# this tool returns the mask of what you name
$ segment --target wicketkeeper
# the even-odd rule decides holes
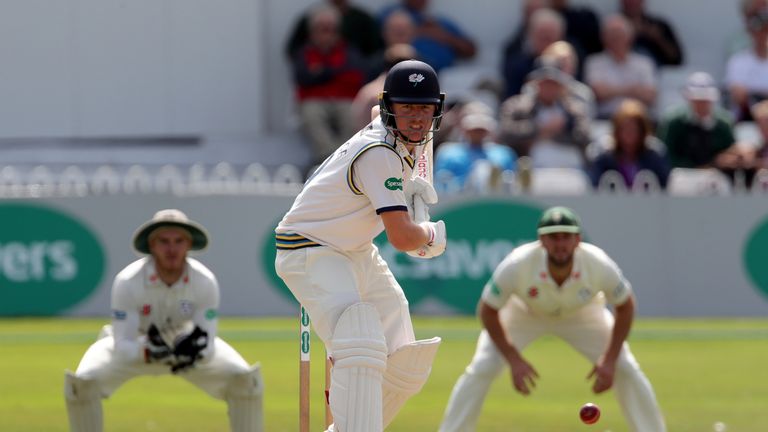
[[[109,396],[129,379],[142,375],[174,374],[192,383],[213,397],[227,402],[230,424],[232,432],[263,432],[262,394],[263,386],[259,365],[250,366],[237,351],[217,336],[219,285],[213,273],[200,262],[187,256],[187,252],[203,250],[208,244],[208,235],[205,229],[178,210],[168,209],[157,212],[152,219],[138,228],[133,237],[133,246],[138,253],[149,255],[130,264],[115,277],[112,292],[112,324],[104,327],[98,339],[85,353],[75,373],[67,372],[65,376],[65,394],[70,427],[73,432],[99,432],[103,430],[102,399]]]
[[[397,64],[388,73],[380,100],[380,113],[373,121],[336,150],[312,175],[288,212],[276,228],[276,270],[297,299],[308,311],[315,331],[323,341],[333,360],[330,391],[330,406],[335,423],[328,430],[338,432],[380,432],[389,424],[409,397],[417,393],[427,380],[440,338],[416,341],[405,295],[372,240],[384,230],[392,247],[418,258],[430,258],[442,254],[447,243],[444,222],[430,222],[425,204],[436,203],[437,196],[428,180],[411,181],[415,162],[431,139],[431,133],[439,127],[444,101],[435,71],[422,61],[408,60]]]

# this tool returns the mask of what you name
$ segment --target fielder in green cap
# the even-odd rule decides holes
[[[537,235],[543,235],[560,232],[567,233],[573,233],[577,234],[581,232],[581,227],[580,220],[574,211],[566,207],[558,206],[547,209],[542,215],[539,221],[537,229]]]
[[[508,366],[514,389],[525,396],[534,390],[539,373],[523,354],[526,346],[545,335],[558,336],[587,358],[593,366],[587,377],[593,379],[592,392],[600,393],[613,389],[631,431],[666,431],[664,420],[650,383],[640,368],[626,341],[634,318],[635,302],[631,286],[615,262],[600,247],[581,241],[581,221],[574,211],[557,205],[544,211],[537,226],[538,240],[517,247],[498,266],[484,288],[478,309],[484,327],[471,363],[455,385],[439,432],[474,431],[487,393],[493,380]],[[610,303],[613,313],[605,307]],[[543,422],[540,428],[549,429]]]

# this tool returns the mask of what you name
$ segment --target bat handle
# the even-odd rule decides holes
[[[428,207],[420,195],[413,195],[413,201],[414,221],[417,223],[428,221],[429,219]]]

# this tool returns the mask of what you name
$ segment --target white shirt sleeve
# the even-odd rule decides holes
[[[513,254],[509,254],[495,270],[491,278],[485,285],[481,298],[483,302],[497,310],[501,309],[507,302],[516,289],[517,281],[517,274],[519,262]]]
[[[143,358],[146,340],[145,336],[140,336],[139,331],[139,311],[130,289],[130,281],[119,279],[116,278],[113,284],[111,304],[112,314],[112,322],[114,342],[114,350],[116,359],[127,362],[134,362]]]
[[[215,345],[214,341],[217,335],[218,321],[218,311],[220,299],[220,291],[218,283],[215,277],[209,279],[205,279],[203,285],[198,293],[197,306],[193,319],[194,325],[199,327],[208,334],[208,344],[201,354],[204,361],[209,360],[213,357]]]
[[[600,278],[601,286],[601,290],[605,293],[606,300],[609,304],[618,305],[623,304],[631,294],[632,288],[628,280],[624,277],[622,272],[616,263],[609,257],[605,255],[602,260],[602,277]]]
[[[403,188],[404,177],[402,161],[397,153],[383,146],[371,148],[360,155],[354,162],[354,181],[357,186],[369,199],[373,207],[379,213],[386,210],[401,208],[407,210]]]

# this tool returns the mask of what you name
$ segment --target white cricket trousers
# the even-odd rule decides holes
[[[570,315],[560,318],[541,317],[531,314],[520,300],[513,297],[500,312],[500,317],[510,342],[521,352],[529,344],[543,335],[550,334],[560,337],[593,363],[603,354],[610,340],[614,319],[612,314],[599,302],[592,303]],[[480,334],[473,360],[454,386],[439,432],[471,432],[475,431],[484,400],[493,381],[508,365],[485,330]],[[613,390],[631,430],[637,432],[665,432],[666,427],[651,385],[625,343],[617,362]]]
[[[294,250],[278,250],[276,257],[276,271],[296,298],[308,312],[313,328],[325,345],[329,346],[337,322],[342,313],[350,306],[356,303],[363,302],[374,304],[380,318],[389,354],[401,347],[415,341],[407,300],[402,289],[375,246],[371,244],[371,248],[358,252],[340,252],[329,247],[310,247]]]
[[[170,366],[157,363],[145,363],[143,359],[132,362],[126,362],[114,356],[114,340],[112,336],[107,336],[100,339],[90,346],[79,363],[76,374],[80,378],[97,380],[102,397],[108,397],[124,383],[134,377],[145,375],[164,375],[171,374]],[[206,392],[212,397],[223,400],[226,398],[226,390],[227,386],[235,375],[247,373],[250,371],[249,365],[237,351],[220,338],[216,337],[213,357],[209,360],[196,363],[194,367],[179,373],[178,375]]]

